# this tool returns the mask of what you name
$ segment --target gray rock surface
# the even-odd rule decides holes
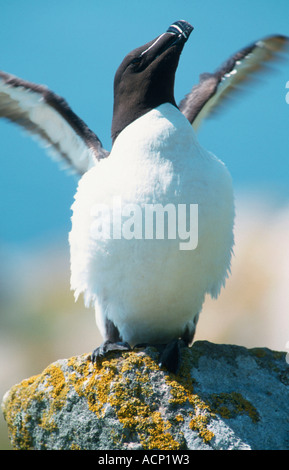
[[[43,372],[12,387],[3,398],[2,409],[7,422],[12,446],[16,449],[81,449],[116,450],[155,449],[161,450],[196,449],[277,449],[282,450],[289,449],[289,368],[284,353],[276,352],[263,348],[248,349],[238,346],[213,344],[198,341],[189,349],[184,349],[182,366],[178,376],[158,367],[158,352],[153,348],[118,354],[113,353],[94,366],[89,360],[89,354],[57,361],[46,368]]]

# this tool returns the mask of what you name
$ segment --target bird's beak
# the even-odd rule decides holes
[[[179,20],[170,25],[168,29],[167,28],[167,33],[170,33],[175,35],[177,40],[181,40],[184,42],[186,42],[194,28],[187,22],[183,20]]]

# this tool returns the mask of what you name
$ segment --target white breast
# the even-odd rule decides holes
[[[165,104],[141,117],[130,125],[118,136],[108,159],[101,161],[81,178],[73,206],[72,227],[70,235],[71,257],[71,286],[77,297],[80,293],[84,294],[86,304],[93,303],[96,308],[96,317],[99,328],[104,334],[104,321],[107,316],[118,328],[123,339],[131,344],[142,342],[166,342],[182,333],[186,325],[199,314],[206,293],[217,296],[229,270],[233,239],[233,227],[234,211],[231,179],[223,163],[207,152],[198,143],[193,130],[186,118],[172,105]],[[142,219],[142,237],[132,224],[131,230],[137,238],[127,239],[108,238],[106,234],[114,228],[115,220],[119,220],[117,210],[120,204],[135,215],[139,207],[144,212],[145,208],[155,204],[179,206],[198,204],[198,246],[193,250],[180,250],[181,238],[146,239],[144,226],[147,219]],[[103,213],[101,233],[97,232],[100,220],[97,216],[101,207],[106,209]],[[132,220],[128,213],[122,220],[129,225]]]

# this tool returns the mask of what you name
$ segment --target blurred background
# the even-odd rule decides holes
[[[110,150],[110,129],[112,114],[112,88],[114,74],[125,54],[160,34],[175,20],[186,18],[195,28],[183,52],[176,78],[176,102],[180,101],[197,81],[200,73],[212,71],[232,54],[252,41],[274,33],[289,35],[289,0],[244,0],[238,3],[227,0],[200,2],[196,0],[147,0],[143,2],[125,1],[69,0],[0,0],[1,12],[0,42],[1,46],[1,69],[30,81],[46,85],[67,100],[71,107],[97,134],[106,148]],[[248,347],[263,346],[283,351],[289,338],[289,106],[285,100],[289,71],[288,61],[276,66],[275,70],[263,76],[223,108],[214,118],[204,122],[199,132],[199,141],[226,163],[233,177],[236,199],[236,244],[232,267],[232,275],[218,300],[207,299],[198,326],[196,338],[221,343],[232,343]],[[68,236],[72,204],[77,180],[60,169],[30,137],[26,137],[17,127],[0,120],[0,196],[1,212],[0,235],[0,398],[7,390],[22,379],[39,373],[54,360],[91,351],[100,341],[94,320],[94,312],[84,308],[82,299],[75,303],[69,284],[69,255]],[[1,413],[0,424],[0,449],[9,449],[6,426]]]

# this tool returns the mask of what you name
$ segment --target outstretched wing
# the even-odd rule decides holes
[[[213,113],[223,100],[237,90],[239,86],[249,79],[257,72],[263,70],[270,61],[277,60],[282,52],[288,52],[289,42],[289,38],[285,36],[275,35],[260,40],[242,49],[231,57],[220,67],[213,73],[205,73],[200,76],[200,82],[192,88],[191,92],[181,101],[179,108],[191,123],[196,130],[203,119]]]
[[[47,87],[28,82],[11,75],[4,72],[0,72],[0,116],[19,125],[28,132],[37,137],[44,143],[50,153],[63,163],[67,167],[74,170],[79,174],[82,174],[95,164],[97,160],[107,157],[110,154],[103,148],[99,139],[75,113],[71,109],[65,100],[51,91]]]

